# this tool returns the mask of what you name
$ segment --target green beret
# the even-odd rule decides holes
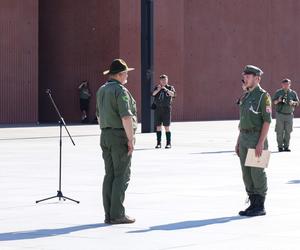
[[[243,73],[246,74],[251,74],[257,76],[261,76],[263,73],[263,71],[259,68],[253,65],[247,65],[244,69]]]

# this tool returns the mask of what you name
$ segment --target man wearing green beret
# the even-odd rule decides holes
[[[293,129],[293,122],[294,114],[295,107],[299,105],[299,100],[298,96],[296,92],[290,88],[291,86],[291,80],[286,78],[281,81],[282,88],[277,90],[272,99],[275,105],[276,109],[276,125],[275,129],[277,136],[278,150],[280,152],[284,151],[289,152],[291,151],[289,147],[290,143],[290,135]]]
[[[127,82],[128,72],[135,69],[128,67],[126,63],[121,59],[117,59],[112,62],[109,70],[103,72],[104,75],[109,75],[108,81],[98,89],[96,96],[96,113],[101,130],[101,142],[102,154],[105,165],[105,173],[102,192],[103,196],[103,202],[105,213],[105,223],[110,224],[117,224],[134,223],[135,219],[131,218],[125,214],[125,209],[123,205],[125,197],[125,192],[128,186],[130,178],[130,171],[132,154],[134,149],[134,144],[135,140],[134,136],[137,128],[137,115],[136,102],[128,90],[124,86]]]
[[[235,150],[240,159],[243,179],[246,191],[249,197],[250,205],[246,210],[238,212],[240,216],[258,216],[266,214],[264,204],[267,191],[267,178],[264,169],[247,166],[245,164],[247,153],[249,148],[253,148],[257,157],[261,156],[263,150],[268,148],[267,136],[271,121],[271,99],[268,93],[260,87],[261,78],[263,71],[258,67],[251,65],[247,65],[243,72],[243,78],[245,86],[248,90],[245,96],[239,101],[240,113],[239,134]]]

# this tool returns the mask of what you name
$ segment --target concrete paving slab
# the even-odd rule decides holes
[[[267,216],[254,218],[245,218],[237,216],[238,211],[246,206],[244,202],[246,198],[242,181],[238,158],[233,151],[237,134],[238,121],[190,122],[172,124],[173,148],[169,150],[164,149],[154,150],[155,134],[137,134],[137,142],[132,165],[132,177],[126,199],[127,213],[137,219],[136,224],[108,226],[102,223],[104,217],[101,200],[101,185],[104,172],[99,143],[99,130],[98,125],[70,126],[69,130],[74,137],[75,148],[71,143],[65,132],[63,140],[63,155],[62,190],[64,195],[80,200],[80,204],[56,199],[36,204],[36,200],[55,195],[58,187],[58,127],[32,127],[0,128],[0,250],[30,249],[35,250],[117,250],[121,249],[140,250],[195,249],[214,250],[218,249],[243,250],[298,250],[300,246],[300,172],[299,168],[300,134],[300,120],[296,119],[291,145],[292,153],[277,153],[274,129],[275,122],[272,123],[269,139],[270,148],[272,152],[270,166],[268,170],[269,191],[266,203]]]

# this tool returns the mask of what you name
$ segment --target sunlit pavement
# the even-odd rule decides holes
[[[172,123],[172,149],[155,149],[155,134],[137,134],[137,142],[132,165],[132,176],[126,199],[127,214],[136,218],[136,224],[107,226],[103,223],[104,217],[101,199],[101,186],[104,170],[99,143],[99,129],[97,125],[75,126],[68,127],[77,146],[72,145],[64,131],[63,144],[62,189],[64,195],[80,201],[80,203],[55,199],[35,204],[36,200],[55,195],[58,189],[59,128],[55,126],[48,127],[0,128],[0,250],[32,249],[37,250],[163,250],[169,249],[196,250],[226,250],[291,250],[300,248],[300,120],[297,118],[292,136],[291,153],[277,153],[276,140],[274,131],[275,121],[273,121],[269,135],[269,142],[272,153],[268,174],[269,189],[266,204],[267,216],[252,218],[238,217],[238,211],[246,207],[246,196],[242,182],[239,161],[233,150],[236,142],[238,121]]]

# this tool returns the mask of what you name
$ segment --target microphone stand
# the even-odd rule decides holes
[[[72,199],[63,195],[61,188],[62,176],[62,127],[64,127],[73,145],[75,146],[73,139],[68,130],[65,122],[63,116],[62,118],[61,114],[54,101],[51,94],[51,90],[47,88],[46,93],[50,99],[55,110],[59,118],[59,121],[58,121],[60,129],[59,144],[59,185],[57,193],[57,195],[43,199],[36,201],[36,203],[56,198],[59,198],[59,200],[63,199],[65,202],[65,200],[69,200],[74,202],[79,203],[79,201]]]

